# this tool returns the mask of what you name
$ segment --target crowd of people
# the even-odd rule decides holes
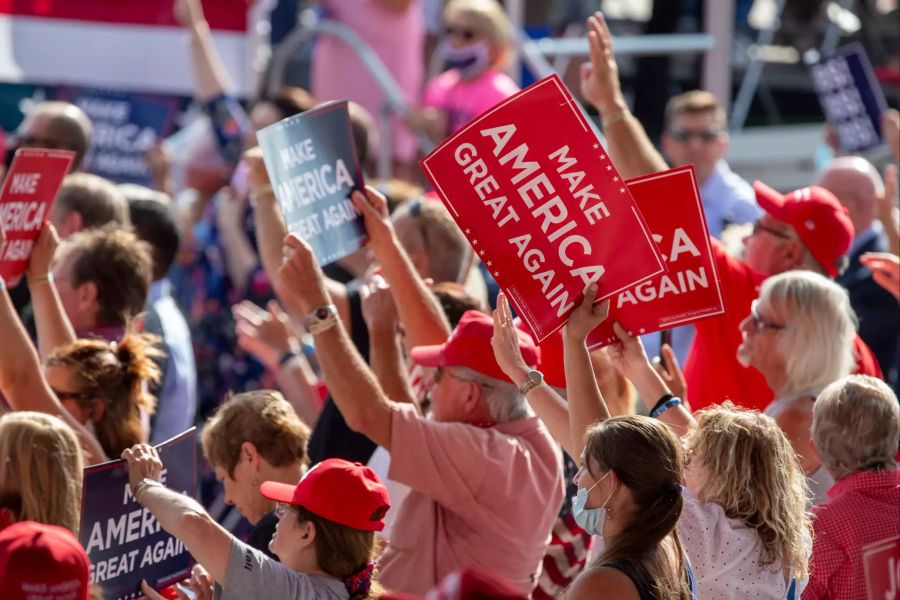
[[[175,0],[175,15],[188,32],[197,96],[211,127],[186,157],[151,152],[155,186],[119,185],[82,171],[92,123],[77,106],[56,100],[37,104],[16,133],[15,147],[70,149],[76,157],[33,248],[22,281],[0,281],[0,598],[103,598],[100,586],[89,582],[89,559],[79,541],[83,467],[122,457],[127,465],[131,495],[192,555],[190,578],[162,592],[143,583],[145,597],[356,600],[428,598],[567,599],[871,598],[873,569],[900,591],[900,215],[897,203],[900,114],[885,111],[882,134],[894,161],[884,175],[862,156],[837,156],[804,188],[783,194],[762,182],[748,183],[727,166],[726,114],[712,93],[695,89],[668,101],[659,151],[625,101],[607,22],[599,12],[587,20],[589,59],[581,68],[579,96],[599,114],[606,150],[624,179],[693,164],[726,312],[667,332],[635,337],[615,322],[616,344],[589,352],[587,337],[610,313],[596,283],[589,285],[563,328],[537,345],[442,203],[423,186],[421,175],[371,183],[350,197],[366,228],[366,247],[331,264],[320,265],[306,240],[287,230],[255,136],[257,130],[329,100],[349,98],[355,150],[366,173],[374,162],[378,102],[335,39],[317,47],[312,91],[290,87],[245,106],[232,94],[198,0]],[[422,48],[397,34],[389,51],[415,105],[393,139],[399,174],[416,156],[415,131],[437,143],[518,89],[505,72],[512,41],[506,16],[496,0],[449,0],[437,46],[446,69],[423,84]],[[165,486],[158,444],[197,425],[201,445],[200,492],[195,499]],[[369,0],[358,15],[348,3],[326,2],[331,9],[372,26],[421,27],[416,1]],[[870,563],[872,549],[890,547],[894,562]],[[245,519],[226,519],[223,504]],[[176,160],[186,176],[172,177]]]

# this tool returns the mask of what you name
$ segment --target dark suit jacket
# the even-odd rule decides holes
[[[886,239],[882,233],[861,247],[851,256],[848,268],[836,281],[848,290],[851,304],[859,319],[859,335],[872,350],[878,360],[886,379],[890,379],[892,371],[896,369],[900,352],[900,306],[893,296],[874,281],[871,271],[860,263],[860,256],[867,252],[886,252],[888,247]]]

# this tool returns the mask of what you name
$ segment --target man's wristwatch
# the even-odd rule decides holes
[[[531,391],[543,383],[544,379],[543,373],[537,370],[530,370],[527,374],[524,382],[519,387],[519,392],[522,396],[526,396]]]
[[[306,329],[311,335],[315,336],[329,330],[337,324],[338,320],[338,313],[335,304],[327,304],[317,308],[308,315],[304,321],[304,325]]]

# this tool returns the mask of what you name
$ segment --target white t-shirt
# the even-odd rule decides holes
[[[765,567],[760,566],[763,547],[755,531],[739,520],[728,518],[720,505],[713,503],[702,503],[685,488],[684,492],[684,509],[677,525],[679,535],[690,560],[698,586],[698,598],[703,599],[776,599],[785,598],[788,588],[780,561]],[[800,596],[807,583],[806,579],[796,581],[796,599]],[[810,539],[807,548],[807,558],[812,545]]]

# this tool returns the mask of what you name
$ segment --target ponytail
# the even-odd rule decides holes
[[[80,401],[85,407],[92,408],[97,400],[103,403],[103,413],[94,424],[97,439],[106,454],[110,456],[119,456],[123,450],[143,441],[142,428],[142,413],[153,414],[157,400],[148,390],[148,384],[157,383],[160,378],[160,370],[154,359],[163,355],[155,346],[160,338],[149,334],[135,332],[130,328],[119,342],[81,339],[54,351],[47,361],[47,366],[67,366],[74,369],[73,375],[85,397]]]

